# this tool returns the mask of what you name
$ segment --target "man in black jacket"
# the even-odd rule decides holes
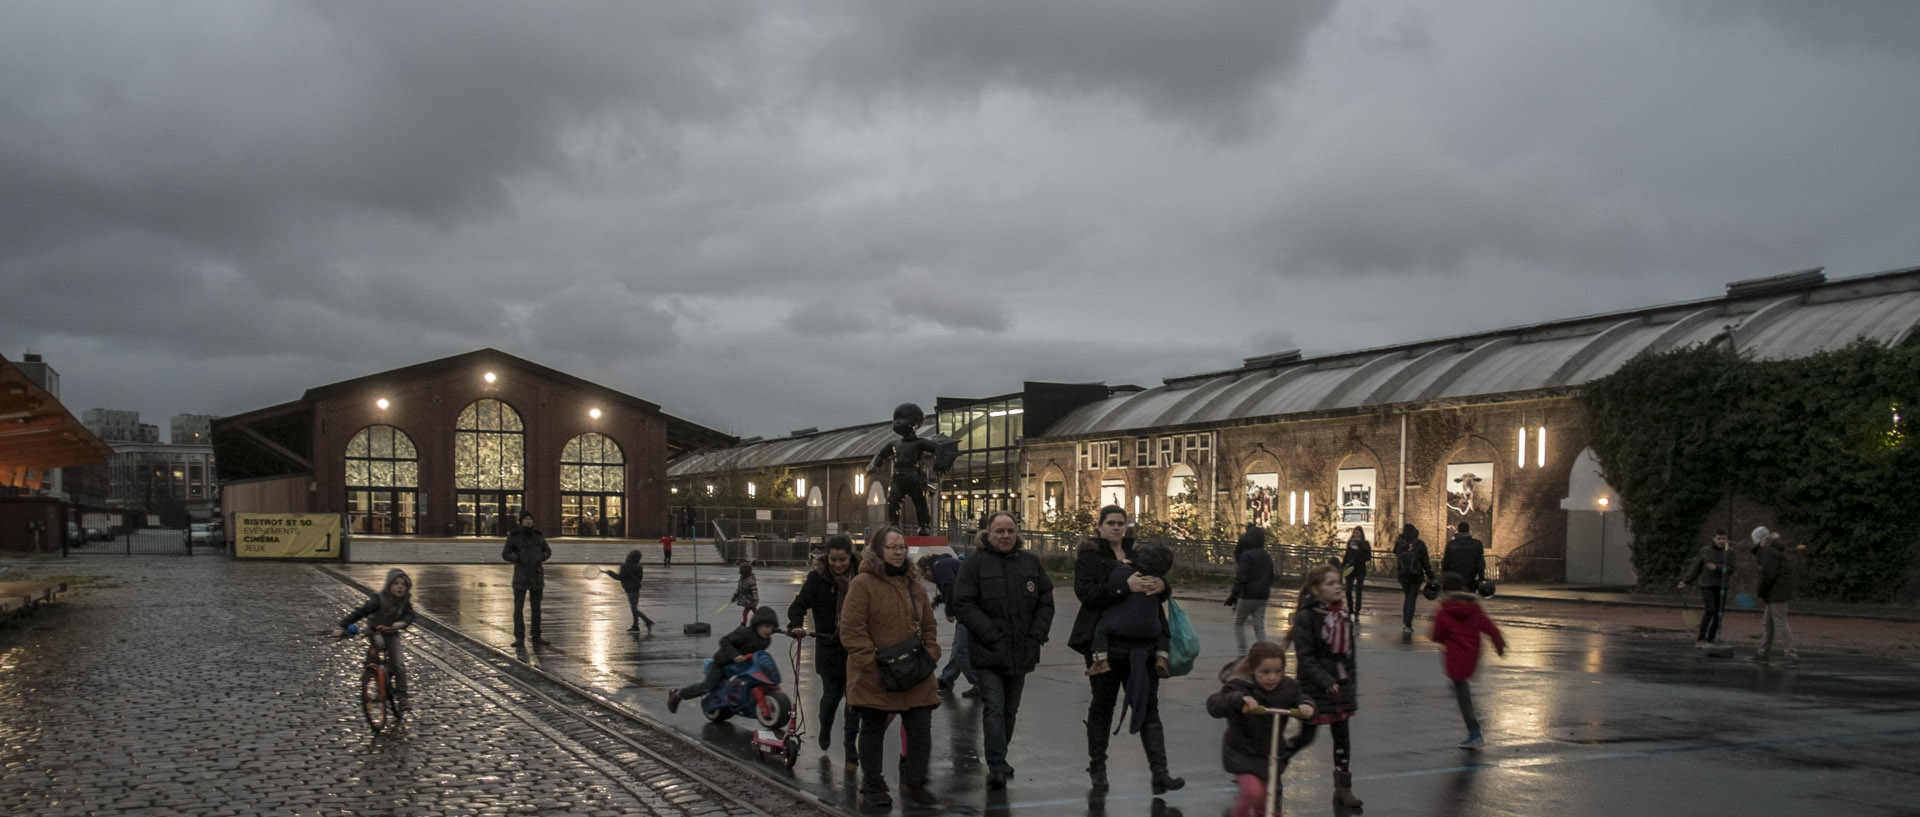
[[[1007,761],[1008,750],[1026,677],[1039,662],[1041,646],[1047,642],[1053,616],[1052,585],[1039,559],[1021,548],[1012,514],[1003,512],[992,514],[976,554],[962,562],[948,610],[968,629],[972,664],[978,676],[989,787],[1002,790],[1014,771]]]
[[[1724,529],[1715,531],[1711,544],[1702,547],[1679,582],[1678,587],[1683,590],[1691,583],[1697,582],[1703,601],[1703,613],[1697,634],[1696,647],[1702,647],[1718,643],[1718,635],[1723,615],[1723,598],[1725,581],[1732,571],[1732,553],[1727,533]]]
[[[1249,647],[1245,639],[1245,626],[1251,622],[1256,642],[1266,640],[1265,626],[1266,610],[1269,602],[1274,571],[1273,563],[1264,545],[1264,532],[1257,524],[1249,523],[1236,544],[1235,553],[1236,568],[1234,581],[1226,605],[1234,608],[1234,630],[1240,654],[1244,654]]]
[[[534,643],[543,645],[549,643],[542,636],[541,602],[544,589],[544,562],[550,558],[552,551],[542,533],[535,528],[534,515],[523,510],[519,517],[520,527],[509,534],[502,551],[502,560],[515,564],[512,585],[514,600],[514,647],[524,646],[526,631],[523,615],[523,604],[531,597],[532,634]]]
[[[1469,522],[1463,521],[1458,524],[1456,534],[1446,543],[1443,553],[1441,568],[1442,574],[1452,573],[1460,577],[1470,591],[1477,587],[1485,577],[1485,546],[1481,541],[1471,536]]]
[[[1789,605],[1798,590],[1795,566],[1778,533],[1763,526],[1755,529],[1751,535],[1760,567],[1760,579],[1756,595],[1765,602],[1763,639],[1756,653],[1750,660],[1763,665],[1768,663],[1771,649],[1777,639],[1783,654],[1783,667],[1793,667],[1798,665],[1796,644],[1787,619]]]

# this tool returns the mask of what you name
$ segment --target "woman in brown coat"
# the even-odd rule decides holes
[[[875,660],[876,652],[918,634],[935,663],[940,656],[934,612],[916,571],[909,561],[905,533],[897,527],[886,526],[874,536],[878,558],[866,558],[848,588],[839,623],[840,640],[847,651],[847,698],[860,713],[858,748],[862,777],[859,794],[862,805],[878,809],[892,806],[881,768],[886,729],[893,715],[901,717],[906,733],[906,752],[900,763],[901,794],[916,805],[932,805],[936,802],[927,787],[931,748],[931,712],[940,703],[933,674],[908,690],[893,692],[883,687]]]

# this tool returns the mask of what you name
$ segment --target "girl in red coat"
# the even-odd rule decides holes
[[[1484,612],[1474,594],[1466,592],[1465,580],[1454,574],[1447,574],[1444,579],[1446,594],[1435,616],[1431,639],[1444,647],[1444,670],[1454,688],[1461,713],[1469,732],[1468,737],[1457,745],[1463,749],[1477,749],[1483,745],[1481,728],[1472,703],[1469,680],[1476,671],[1481,651],[1481,636],[1483,632],[1492,642],[1498,655],[1504,656],[1505,643],[1500,630]]]

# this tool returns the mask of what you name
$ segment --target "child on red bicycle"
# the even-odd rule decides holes
[[[341,620],[333,632],[334,637],[342,637],[355,622],[365,619],[369,630],[381,627],[403,629],[415,622],[415,614],[410,601],[411,579],[402,569],[389,569],[385,584],[380,592],[371,595],[365,603]],[[400,647],[399,632],[391,632],[372,636],[382,641],[381,648],[386,652],[391,670],[391,689],[397,701],[404,703],[408,695],[405,668]]]

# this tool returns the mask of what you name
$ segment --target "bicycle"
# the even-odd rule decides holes
[[[383,640],[379,636],[401,632],[398,627],[380,626],[366,632],[368,647],[360,683],[362,711],[371,729],[376,735],[389,724],[398,724],[404,716],[405,708],[393,693],[391,684],[393,671],[389,651],[383,648]],[[356,625],[341,631],[341,639],[361,632]]]

